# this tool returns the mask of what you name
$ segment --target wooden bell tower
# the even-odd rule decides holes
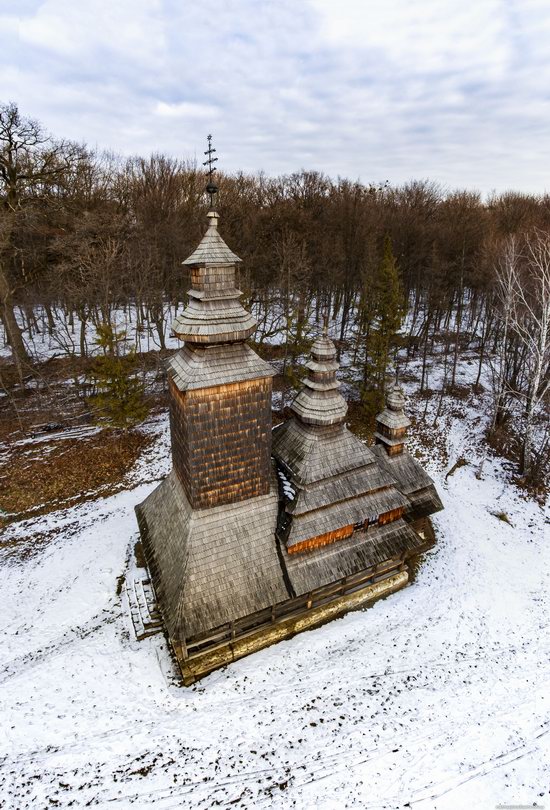
[[[169,361],[171,432],[174,467],[193,508],[204,508],[238,501],[269,493],[271,468],[271,395],[273,370],[244,342],[256,330],[256,320],[240,304],[241,293],[235,286],[235,268],[240,259],[229,249],[218,232],[218,213],[209,211],[206,233],[196,250],[183,263],[191,268],[191,286],[187,308],[174,320],[173,331],[185,346]]]

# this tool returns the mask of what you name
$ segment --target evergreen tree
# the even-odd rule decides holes
[[[126,337],[125,331],[118,333],[112,323],[105,323],[98,326],[96,343],[103,352],[95,359],[92,367],[91,376],[96,391],[89,399],[92,407],[96,414],[98,423],[125,430],[129,429],[144,420],[148,413],[148,409],[144,399],[144,389],[136,374],[136,362],[135,349],[125,354],[122,347]]]
[[[398,333],[401,327],[406,310],[403,292],[396,261],[394,256],[390,236],[385,236],[383,256],[365,293],[365,297],[368,301],[369,320],[367,334],[363,390],[362,399],[367,419],[371,421],[379,410],[383,407],[387,370],[398,346]]]

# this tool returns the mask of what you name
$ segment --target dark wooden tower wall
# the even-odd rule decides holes
[[[170,382],[172,454],[174,466],[193,508],[204,508],[267,494],[270,488],[271,466],[271,377],[235,382],[210,388],[180,391],[174,382]]]

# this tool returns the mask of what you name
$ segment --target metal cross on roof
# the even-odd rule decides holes
[[[218,159],[217,157],[213,157],[213,155],[217,150],[212,147],[212,136],[210,133],[207,137],[208,145],[208,149],[203,153],[208,156],[206,161],[203,162],[203,166],[208,166],[208,183],[206,187],[206,190],[210,197],[210,208],[214,209],[214,196],[217,192],[218,188],[214,181],[214,173],[217,169],[213,165]]]

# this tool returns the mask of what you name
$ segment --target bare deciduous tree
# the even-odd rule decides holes
[[[536,230],[526,237],[523,251],[519,251],[515,237],[508,237],[497,273],[497,281],[503,334],[500,341],[495,372],[495,417],[504,406],[504,400],[508,392],[521,398],[524,404],[522,439],[521,471],[526,477],[530,475],[533,461],[533,435],[535,415],[550,390],[550,234]],[[524,384],[521,388],[511,383],[509,373],[510,338],[515,339],[519,345],[523,360]]]
[[[526,245],[527,272],[523,277],[517,272],[514,277],[514,288],[512,318],[512,327],[526,350],[526,363],[528,382],[525,394],[525,423],[521,465],[523,474],[530,475],[532,460],[533,424],[535,413],[550,389],[550,289],[550,235],[539,231],[527,238]]]
[[[21,116],[17,105],[12,102],[0,106],[0,201],[4,204],[0,240],[0,317],[6,330],[20,381],[23,377],[23,368],[29,365],[30,360],[14,310],[13,295],[24,279],[20,259],[22,252],[16,243],[16,236],[21,227],[27,227],[32,220],[19,214],[23,204],[50,197],[67,178],[81,154],[81,149],[68,141],[54,141],[37,121]]]

